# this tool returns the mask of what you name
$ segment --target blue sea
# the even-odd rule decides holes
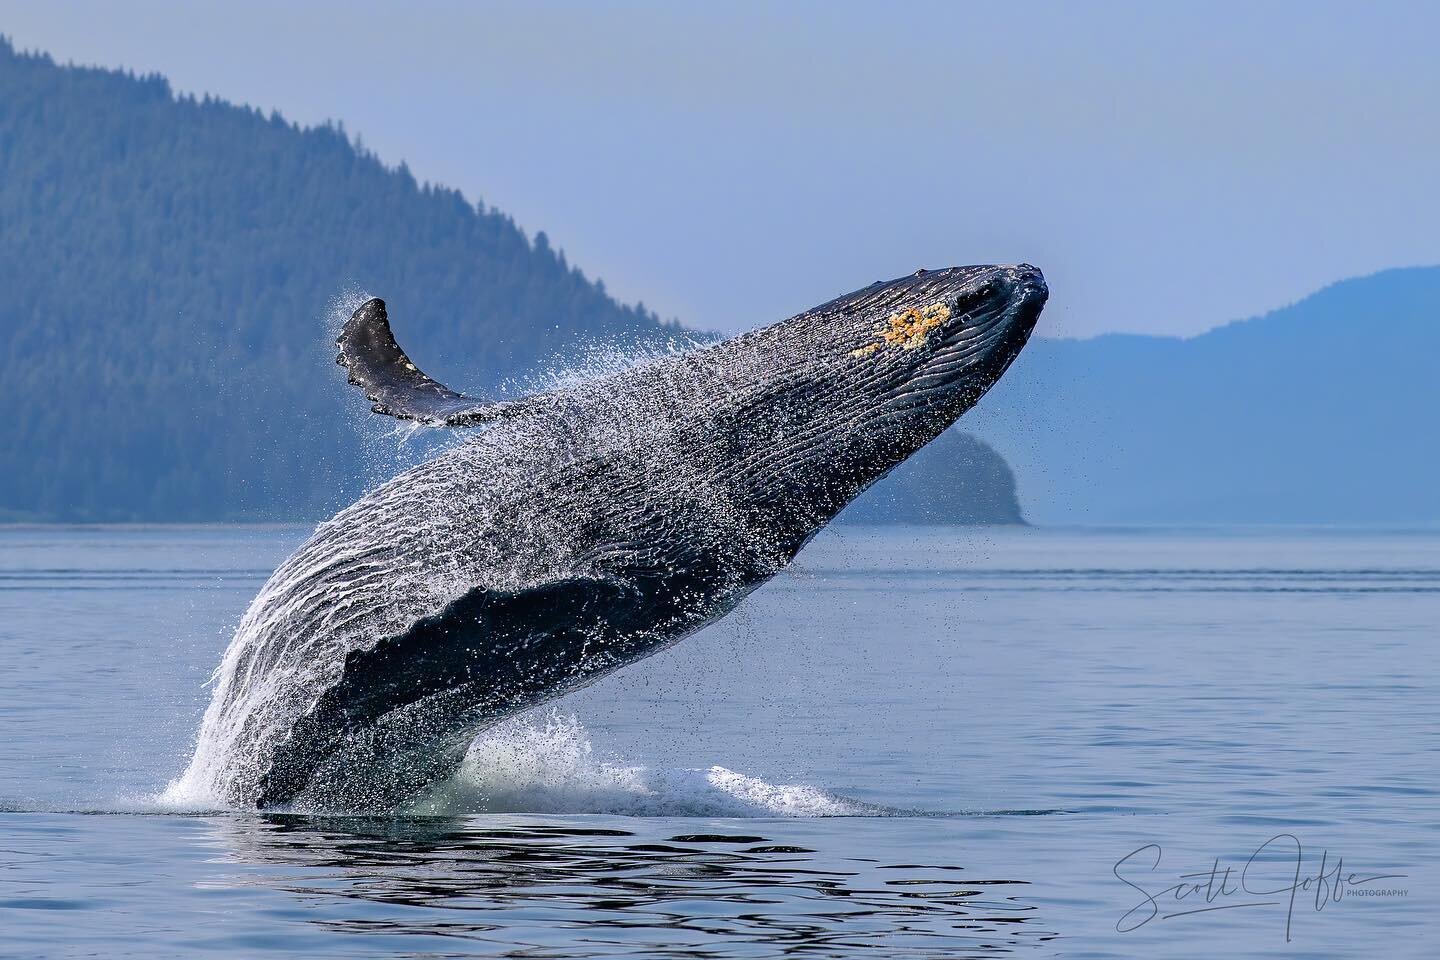
[[[186,764],[217,661],[249,599],[307,530],[271,527],[0,528],[0,955],[7,957],[413,956],[616,957],[1430,957],[1440,928],[1440,532],[1330,530],[840,529],[820,536],[790,569],[709,630],[572,696],[507,723],[477,741],[462,771],[409,817],[321,817],[187,808],[161,795]]]

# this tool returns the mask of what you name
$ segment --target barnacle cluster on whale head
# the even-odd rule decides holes
[[[897,346],[903,349],[914,349],[923,344],[931,331],[945,322],[952,314],[951,308],[943,302],[938,301],[920,308],[912,308],[891,314],[878,332],[876,341],[851,352],[851,356],[862,357],[875,353],[886,346]]]

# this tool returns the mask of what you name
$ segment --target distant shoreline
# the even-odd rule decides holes
[[[1383,523],[1270,522],[1196,523],[1106,523],[1096,524],[1038,523],[1016,522],[969,523],[943,522],[921,524],[909,523],[834,522],[824,527],[822,532],[882,530],[931,530],[945,528],[971,530],[1090,534],[1163,533],[1224,534],[1311,533],[1413,535],[1440,535],[1440,522],[1399,524]],[[83,530],[137,532],[149,530],[294,530],[301,531],[314,528],[321,520],[310,521],[88,522],[18,522],[0,521],[0,534],[26,531]]]

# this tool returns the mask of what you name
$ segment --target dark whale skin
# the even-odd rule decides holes
[[[378,487],[325,523],[271,578],[249,608],[221,665],[194,756],[179,784],[193,795],[239,806],[382,810],[400,809],[454,770],[477,732],[513,713],[563,694],[676,642],[728,612],[787,563],[849,501],[953,423],[997,380],[1025,344],[1049,293],[1038,269],[1024,266],[949,268],[871,285],[780,323],[701,349],[659,359],[570,387],[494,405],[463,396],[426,377],[393,342],[382,301],[361,304],[342,338],[342,359],[381,413],[443,426],[484,426],[456,447]]]

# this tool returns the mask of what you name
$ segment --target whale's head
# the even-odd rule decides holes
[[[880,433],[888,433],[887,424],[898,424],[902,431],[924,424],[946,426],[967,410],[996,382],[1026,343],[1049,294],[1041,271],[1027,264],[1011,266],[973,266],[924,271],[886,283],[877,283],[816,308],[806,322],[813,325],[819,343],[830,350],[833,373],[828,378],[837,404],[844,403],[853,415],[852,430],[866,434],[866,420],[873,420]]]
[[[759,366],[767,367],[765,395],[743,412],[750,421],[748,448],[766,451],[753,465],[770,475],[749,475],[746,483],[775,491],[769,502],[784,504],[800,528],[816,529],[858,494],[954,423],[1000,378],[1028,340],[1049,294],[1040,270],[1021,264],[1009,266],[969,266],[927,271],[857,290],[748,337]],[[747,457],[736,469],[748,475],[753,464]]]

